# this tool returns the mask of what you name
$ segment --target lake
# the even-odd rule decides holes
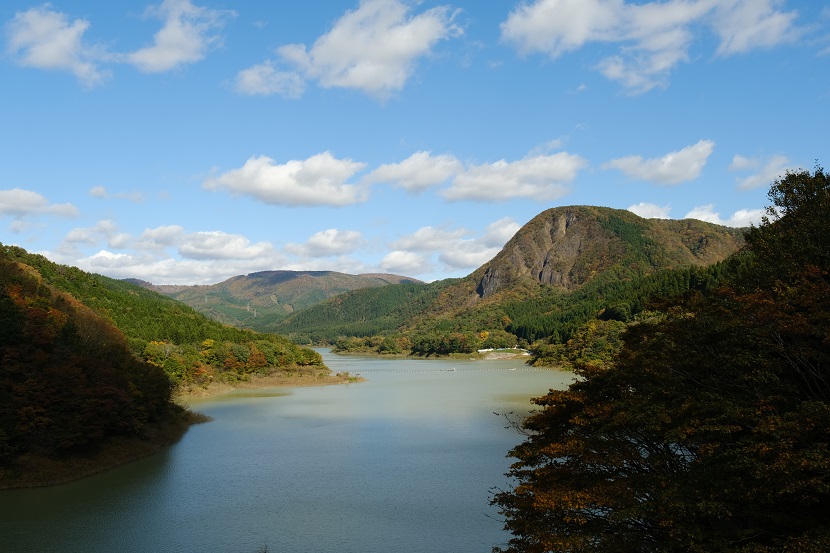
[[[367,382],[321,387],[245,391],[194,403],[193,408],[214,418],[213,422],[192,427],[180,442],[151,457],[76,482],[48,488],[0,491],[0,551],[7,553],[202,552],[209,553],[306,552],[319,553],[438,553],[488,552],[508,539],[496,510],[488,505],[492,486],[507,487],[508,451],[523,438],[498,413],[528,413],[531,398],[570,384],[571,373],[527,368],[518,360],[480,361],[392,359],[337,356],[322,350],[326,364],[336,372],[360,373]]]

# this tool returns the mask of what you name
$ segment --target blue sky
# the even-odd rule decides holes
[[[827,164],[830,101],[830,9],[821,2],[784,0],[674,0],[655,2],[616,0],[445,1],[359,0],[304,2],[236,0],[182,0],[110,2],[59,0],[44,4],[9,0],[0,5],[0,242],[19,245],[53,260],[117,278],[136,277],[156,283],[206,284],[264,269],[335,270],[349,273],[390,272],[431,280],[465,275],[492,258],[521,226],[546,208],[580,204],[627,209],[646,217],[695,218],[737,227],[760,221],[769,185],[787,170]]]

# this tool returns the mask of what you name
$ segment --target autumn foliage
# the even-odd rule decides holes
[[[773,203],[764,222],[748,234],[746,248],[731,261],[732,275],[728,285],[707,293],[692,292],[661,306],[665,317],[632,325],[625,334],[622,350],[608,367],[577,366],[581,379],[566,391],[554,391],[534,401],[542,408],[522,423],[529,437],[510,453],[516,460],[510,472],[516,485],[493,496],[513,537],[500,552],[623,552],[690,551],[705,552],[830,551],[830,261],[830,181],[819,167],[813,172],[790,173],[772,186],[769,196]]]
[[[107,321],[71,297],[46,285],[35,270],[0,254],[0,465],[10,462],[23,452],[53,456],[94,449],[113,436],[143,436],[177,409],[170,402],[171,387],[169,380],[162,370],[132,357],[122,333]]]

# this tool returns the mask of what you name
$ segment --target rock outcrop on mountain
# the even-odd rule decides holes
[[[496,257],[470,275],[476,282],[476,293],[481,299],[523,283],[545,284],[572,291],[615,265],[635,274],[642,275],[655,270],[692,266],[705,266],[723,259],[740,248],[743,243],[743,231],[690,219],[682,220],[644,219],[628,211],[586,206],[570,206],[549,209],[541,213],[521,228]]]

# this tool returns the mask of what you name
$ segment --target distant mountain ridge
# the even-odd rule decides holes
[[[362,289],[296,313],[277,323],[271,330],[303,340],[333,340],[340,336],[361,336],[350,331],[350,327],[388,335],[403,335],[414,343],[419,336],[461,333],[491,337],[499,335],[504,343],[519,339],[529,342],[552,335],[563,339],[580,324],[607,311],[623,318],[638,311],[649,294],[670,293],[702,285],[715,276],[710,267],[735,253],[743,246],[745,229],[730,228],[697,220],[644,219],[629,211],[593,206],[567,206],[545,210],[523,226],[494,258],[464,278],[435,282],[405,291]],[[479,339],[467,335],[465,347]],[[418,302],[417,309],[403,302]]]
[[[370,273],[354,275],[332,271],[304,271],[275,270],[258,272],[233,277],[217,284],[188,286],[174,285],[157,285],[135,279],[127,279],[134,283],[171,297],[222,323],[265,332],[277,322],[297,311],[301,311],[337,295],[355,290],[403,283],[422,284],[419,280],[401,275],[378,273]]]

